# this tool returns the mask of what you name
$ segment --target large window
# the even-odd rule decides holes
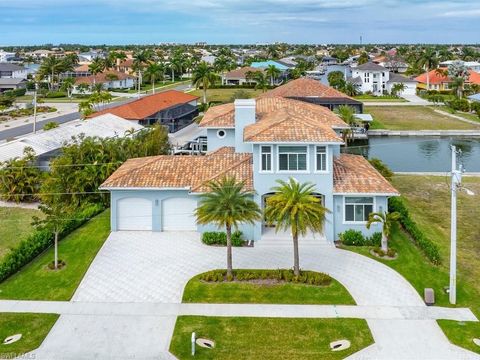
[[[261,146],[261,172],[271,172],[272,170],[272,147],[270,146]]]
[[[278,149],[279,154],[278,155],[279,171],[307,171],[307,146],[279,146]]]
[[[373,212],[373,207],[374,201],[372,197],[345,197],[345,222],[364,222],[368,221],[369,214]]]
[[[316,171],[327,171],[327,147],[325,146],[317,146],[316,149]]]

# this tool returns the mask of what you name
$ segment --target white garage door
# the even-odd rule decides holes
[[[162,216],[163,231],[197,231],[196,219],[194,215],[194,211],[197,206],[197,200],[190,198],[170,198],[163,201],[162,207],[163,218]]]
[[[149,200],[141,198],[125,198],[117,201],[117,226],[118,230],[152,230],[152,202]]]

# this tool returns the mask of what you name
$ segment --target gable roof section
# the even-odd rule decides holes
[[[337,142],[342,143],[342,140],[331,127],[303,114],[296,112],[288,108],[281,108],[265,115],[261,120],[244,128],[244,141],[249,142],[289,142],[293,141],[298,142]]]
[[[224,77],[227,79],[245,79],[248,72],[261,72],[265,71],[261,68],[257,68],[251,67],[246,66],[248,67],[244,67],[233,70],[226,73]]]
[[[316,80],[305,78],[300,78],[287,82],[287,83],[260,95],[259,98],[277,96],[289,98],[290,97],[298,98],[305,97],[341,98],[345,98],[354,101],[355,100],[343,93],[331,87],[327,86]]]
[[[116,71],[117,70],[108,70],[101,73],[95,75],[91,75],[83,77],[77,77],[75,80],[75,84],[80,84],[85,83],[83,84],[103,83],[113,81],[123,80],[128,79],[133,79],[134,77],[125,73]],[[118,79],[116,79],[111,80],[106,78],[110,76],[108,75],[114,76]],[[83,71],[81,70],[76,70],[79,71]]]
[[[244,181],[246,190],[253,190],[252,155],[245,153],[234,153],[233,148],[222,148],[203,156],[196,156],[190,155],[186,156],[164,155],[141,158],[129,159],[102,184],[100,188],[106,189],[119,188],[152,188],[156,189],[173,188],[184,188],[196,193],[208,191],[206,183],[211,180],[219,179],[224,176],[233,176],[239,181]]]
[[[386,194],[395,196],[400,194],[362,155],[342,154],[335,158],[334,157],[333,171],[334,193],[341,194],[360,194],[364,193],[373,194]]]
[[[379,65],[373,62],[367,62],[352,69],[352,70],[371,71],[389,71],[384,67]]]
[[[113,114],[128,120],[142,120],[162,110],[178,105],[184,104],[198,99],[198,97],[175,90],[171,90],[143,97],[134,101],[121,105],[100,111],[90,116],[90,117],[94,117],[108,113]]]
[[[431,70],[429,73],[429,84],[437,84],[453,82],[451,78],[438,71],[440,69],[447,70],[447,68],[439,68],[439,69]],[[472,70],[468,70],[469,76],[466,82],[473,84],[480,84],[480,73],[476,72]],[[427,83],[427,73],[424,73],[415,78],[416,81],[422,83]]]
[[[22,71],[27,70],[23,67],[15,64],[7,63],[0,63],[0,71],[11,72],[18,71]]]
[[[417,83],[417,80],[409,78],[405,76],[395,73],[390,73],[389,80],[388,82],[393,83]]]
[[[257,122],[261,121],[264,116],[281,108],[288,108],[294,113],[302,114],[316,120],[320,124],[324,124],[334,128],[346,128],[349,126],[335,114],[326,108],[321,106],[305,102],[281,97],[266,97],[264,98],[257,98],[256,103]],[[233,128],[235,125],[235,111],[233,102],[209,108],[200,123],[200,127],[213,128]]]

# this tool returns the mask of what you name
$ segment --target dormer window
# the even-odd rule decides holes
[[[260,167],[260,171],[263,172],[271,172],[272,170],[272,147],[270,146],[261,146],[261,156],[260,163],[261,161]]]
[[[278,171],[307,171],[307,146],[278,146]]]

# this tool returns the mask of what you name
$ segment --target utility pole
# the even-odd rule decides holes
[[[34,135],[36,133],[36,129],[37,111],[37,97],[38,87],[38,83],[35,82],[34,99],[34,111],[33,131]]]
[[[449,296],[449,300],[451,304],[456,304],[456,254],[457,232],[457,191],[461,183],[462,170],[457,170],[456,158],[457,156],[457,151],[455,146],[451,146],[451,159],[452,163],[451,182],[451,238],[450,261],[450,273]]]

